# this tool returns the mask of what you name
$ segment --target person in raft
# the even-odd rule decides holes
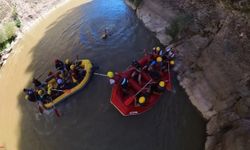
[[[114,84],[118,84],[122,83],[122,81],[123,77],[116,72],[115,73],[111,71],[108,71],[106,75],[109,79],[109,82],[112,86]],[[124,83],[126,83],[125,80]]]
[[[68,72],[70,69],[70,67],[73,63],[68,59],[66,59],[65,62],[65,67]]]
[[[149,90],[146,92],[150,94],[156,93],[154,94],[162,94],[165,90],[165,82],[163,81],[159,81],[161,82],[158,82],[150,84],[150,87]]]
[[[141,106],[145,105],[147,99],[145,98],[147,97],[141,94],[139,94],[136,99],[137,99],[137,104],[139,104]]]
[[[151,55],[152,59],[154,59],[158,57],[158,56],[162,56],[163,54],[163,48],[162,50],[159,46],[157,47],[153,47],[153,49]]]
[[[164,55],[169,59],[174,59],[175,57],[175,50],[174,52],[173,48],[166,48],[164,54],[162,55]]]
[[[73,83],[80,83],[80,82],[84,77],[86,74],[86,70],[82,69],[84,70],[81,70],[77,69],[75,65],[71,65],[70,68],[70,72],[72,79]]]
[[[43,90],[38,90],[38,101],[42,102],[43,104],[46,103],[50,102],[52,100],[50,96]]]
[[[35,78],[33,78],[32,80],[33,86],[34,84],[35,89],[39,89],[44,87],[44,86],[47,84],[43,83],[37,79]]]
[[[158,56],[162,56],[163,54],[163,49],[162,49],[159,47],[157,47],[156,50],[156,55]]]
[[[31,102],[37,102],[37,97],[38,95],[34,89],[28,89],[24,88],[23,91],[25,94],[25,100],[27,100]]]
[[[154,59],[150,61],[149,62],[148,64],[143,67],[143,70],[147,70],[149,74],[153,79],[158,81],[160,78],[160,74],[158,70],[159,70],[159,67],[161,67],[161,63],[162,59],[161,57],[157,57],[156,60]]]
[[[175,61],[174,60],[170,60],[163,57],[165,56],[161,57],[163,58],[161,69],[161,71],[165,72],[169,71],[169,69],[173,67],[175,63]]]
[[[57,59],[55,61],[55,68],[59,71],[64,71],[65,69],[65,65],[61,60]]]
[[[147,71],[154,69],[156,69],[160,67],[162,62],[162,57],[158,56],[158,57],[151,59],[148,64],[147,64],[141,69],[144,70],[149,70]]]
[[[140,84],[141,84],[141,77],[142,67],[138,61],[135,60],[133,61],[131,66],[132,66],[136,69],[132,72],[131,76],[133,79],[134,77],[136,81]]]

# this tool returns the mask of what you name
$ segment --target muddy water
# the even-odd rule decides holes
[[[25,36],[16,48],[15,52],[1,72],[0,103],[0,128],[0,142],[5,145],[6,149],[34,150],[120,150],[151,150],[155,149],[160,150],[200,150],[204,149],[205,132],[205,123],[197,111],[190,103],[182,88],[181,89],[175,79],[175,93],[167,93],[162,96],[159,102],[153,109],[139,116],[127,117],[122,117],[119,113],[109,102],[111,88],[105,78],[94,76],[86,88],[66,100],[57,107],[64,116],[57,119],[53,113],[43,116],[38,114],[36,108],[23,100],[22,88],[30,85],[30,81],[33,76],[44,78],[43,74],[49,70],[53,70],[53,62],[55,58],[64,59],[69,58],[74,59],[77,55],[81,58],[89,58],[96,64],[100,66],[99,72],[103,73],[109,70],[118,71],[125,70],[132,60],[142,56],[144,48],[149,49],[160,43],[154,37],[153,33],[150,33],[136,17],[133,10],[127,7],[122,0],[102,0],[86,1],[75,0],[60,8],[44,19],[29,32]],[[111,35],[107,40],[102,40],[100,37],[106,27]]]

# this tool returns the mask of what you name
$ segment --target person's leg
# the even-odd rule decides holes
[[[141,86],[142,82],[141,84],[141,78],[142,76],[140,72],[138,75],[138,82]]]

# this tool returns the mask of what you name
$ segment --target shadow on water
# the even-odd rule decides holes
[[[122,117],[109,102],[111,92],[111,88],[106,79],[102,77],[95,76],[87,87],[69,98],[57,107],[63,114],[63,117],[57,118],[52,114],[45,116],[41,116],[33,112],[38,112],[30,104],[20,101],[22,117],[21,124],[21,135],[19,143],[20,150],[129,150],[150,150],[154,149],[161,150],[200,150],[204,149],[205,134],[205,124],[200,115],[190,103],[184,91],[175,79],[176,93],[166,93],[152,110],[139,116],[127,117]],[[123,1],[113,0],[96,0],[77,7],[69,11],[48,27],[46,32],[43,37],[31,51],[33,56],[33,62],[29,66],[27,70],[37,76],[53,68],[53,62],[55,58],[64,59],[69,58],[73,59],[77,54],[81,58],[88,58],[100,66],[99,72],[105,72],[109,70],[120,71],[125,69],[133,59],[142,57],[144,48],[151,48],[159,43],[154,37],[135,16],[133,11],[125,5]],[[100,38],[101,34],[106,27],[112,35],[105,41]],[[18,99],[24,99],[21,91]]]

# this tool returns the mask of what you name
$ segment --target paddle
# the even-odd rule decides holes
[[[69,93],[71,93],[71,90],[69,89],[62,90],[56,89],[50,89],[52,90],[60,92]]]
[[[171,84],[173,83],[171,83],[170,72],[170,61],[168,61],[168,73],[169,85],[172,86]],[[170,92],[172,89],[170,90],[169,88]]]
[[[41,114],[43,114],[44,110],[42,106],[40,105],[39,101],[36,101],[37,107],[38,105],[38,109]],[[36,96],[36,100],[38,99],[36,95],[35,98]]]
[[[38,109],[41,114],[43,114],[44,109],[38,104]]]
[[[104,77],[108,77],[106,74],[98,73],[95,72],[94,75],[103,76]]]
[[[0,149],[3,149],[1,148],[5,149],[5,144],[1,145],[0,144]]]
[[[137,95],[143,90],[148,86],[146,85],[149,85],[152,81],[152,79],[144,85],[136,94],[130,97],[125,101],[125,105],[127,106],[132,103]]]
[[[55,113],[57,117],[61,117],[61,113],[59,111],[55,106],[53,103],[53,108]]]

